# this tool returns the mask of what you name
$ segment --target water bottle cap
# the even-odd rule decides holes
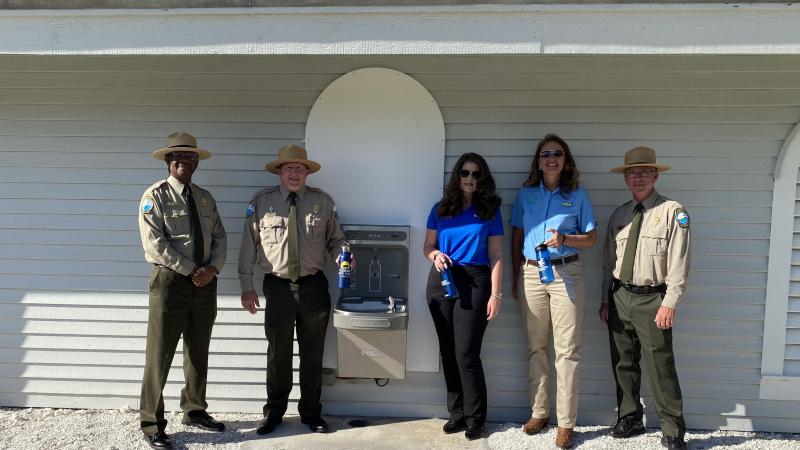
[[[548,247],[543,243],[534,248],[536,249],[535,250],[539,252],[544,251]]]

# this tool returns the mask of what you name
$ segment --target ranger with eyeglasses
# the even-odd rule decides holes
[[[638,362],[643,352],[651,389],[652,399],[662,427],[661,444],[670,449],[686,449],[684,438],[686,430],[683,414],[682,396],[675,366],[672,342],[672,329],[675,319],[675,310],[685,291],[690,262],[690,221],[688,213],[681,204],[659,194],[654,188],[660,172],[669,170],[669,166],[657,163],[655,150],[647,147],[635,147],[625,154],[623,166],[612,169],[613,173],[622,173],[633,198],[615,210],[609,221],[603,256],[603,297],[599,312],[601,319],[607,322],[610,336],[612,364],[617,390],[618,420],[611,428],[611,435],[620,439],[644,433],[643,408],[640,399],[641,370]]]
[[[149,311],[144,373],[140,401],[140,426],[149,445],[155,449],[171,449],[172,445],[165,430],[163,391],[178,342],[182,335],[184,341],[183,362],[185,385],[181,392],[180,406],[184,413],[183,423],[214,431],[224,431],[224,425],[207,414],[206,392],[209,345],[217,310],[217,277],[226,259],[226,233],[214,199],[209,192],[192,183],[192,176],[201,160],[209,158],[212,152],[198,148],[195,136],[180,131],[167,137],[167,146],[154,152],[152,157],[166,162],[170,176],[155,183],[145,191],[139,206],[138,222],[146,260],[153,265],[149,279]]]

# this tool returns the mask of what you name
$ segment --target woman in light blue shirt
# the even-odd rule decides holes
[[[585,190],[579,186],[579,173],[567,143],[556,134],[548,134],[538,145],[531,167],[529,178],[519,192],[512,210],[512,294],[519,302],[528,341],[528,378],[532,411],[531,418],[522,428],[528,434],[536,434],[550,423],[549,382],[549,340],[551,329],[553,334],[557,383],[557,407],[558,429],[555,444],[561,448],[570,448],[577,417],[582,327],[585,291],[579,250],[593,246],[596,241],[596,220],[590,200]],[[535,247],[543,243],[548,246],[554,266],[555,280],[547,285],[540,282]]]

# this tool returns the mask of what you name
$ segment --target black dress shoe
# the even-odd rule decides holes
[[[483,430],[483,426],[473,425],[467,425],[465,432],[465,438],[468,440],[475,440],[481,437]]]
[[[268,417],[263,418],[257,425],[256,433],[259,435],[264,435],[269,434],[274,431],[275,427],[282,422],[282,418],[278,417]]]
[[[456,432],[464,431],[467,427],[465,419],[461,418],[463,419],[453,421],[455,420],[450,419],[444,424],[442,428],[444,433],[449,434],[458,433]]]
[[[221,422],[214,419],[204,411],[195,413],[193,412],[188,414],[183,418],[182,423],[189,426],[194,426],[208,430],[220,432],[224,431],[225,427],[224,423]]]
[[[307,419],[301,419],[301,422],[308,425],[309,430],[316,433],[329,433],[329,427],[325,420],[318,416],[319,417],[315,417]]]
[[[686,444],[683,438],[668,436],[663,436],[662,434],[661,440],[661,444],[665,447],[670,450],[686,450],[687,448]]]
[[[144,436],[151,448],[158,450],[170,450],[173,448],[168,436],[164,431],[159,431],[153,434]]]
[[[618,438],[626,438],[641,434],[646,431],[642,421],[631,416],[627,416],[618,420],[611,428],[611,436]]]

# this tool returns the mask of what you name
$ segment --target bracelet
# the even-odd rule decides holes
[[[496,293],[492,293],[491,296],[497,298],[498,300],[502,300],[503,294],[502,292],[498,292]]]
[[[562,236],[561,244],[559,245],[563,246],[565,243],[567,235],[565,234],[560,235]]]

